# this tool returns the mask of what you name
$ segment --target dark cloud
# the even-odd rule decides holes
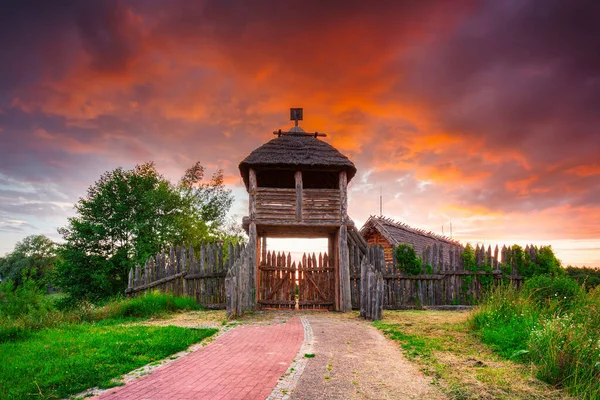
[[[8,94],[15,90],[38,83],[44,77],[59,79],[70,71],[70,67],[80,55],[79,51],[82,47],[89,58],[89,68],[112,73],[122,71],[136,55],[140,45],[140,36],[131,16],[121,2],[114,0],[93,1],[69,0],[46,1],[14,0],[3,3],[0,15],[0,46],[3,50],[0,54],[0,92]]]
[[[453,220],[466,233],[506,235],[505,215],[537,215],[535,228],[511,218],[514,237],[559,232],[573,238],[596,234],[600,204],[598,155],[600,151],[600,54],[597,49],[599,6],[597,2],[548,0],[466,1],[269,1],[59,0],[5,2],[0,19],[0,201],[0,218],[11,218],[13,231],[22,223],[60,213],[64,203],[74,202],[102,172],[154,159],[170,179],[177,180],[185,168],[199,160],[210,169],[225,168],[228,183],[239,183],[237,163],[253,149],[272,137],[272,130],[285,127],[287,106],[305,106],[304,128],[328,132],[326,140],[348,154],[360,169],[352,185],[352,217],[359,221],[377,210],[377,188],[383,188],[386,213],[423,227]],[[478,214],[498,215],[494,227]]]

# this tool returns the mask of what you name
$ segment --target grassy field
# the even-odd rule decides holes
[[[383,320],[375,322],[376,326],[392,339],[398,342],[404,350],[405,355],[420,365],[423,371],[452,399],[564,399],[570,397],[563,391],[555,388],[535,378],[532,365],[514,362],[506,359],[481,342],[479,338],[471,333],[469,319],[471,313],[467,311],[386,311]]]
[[[87,323],[40,330],[24,340],[0,344],[0,399],[20,399],[36,397],[45,398],[62,398],[96,386],[103,388],[114,386],[121,375],[152,362],[165,358],[190,346],[217,332],[217,329],[189,329],[170,326],[164,327],[130,326],[121,324],[118,320],[105,323]]]
[[[190,328],[171,326],[148,326],[149,318],[163,317],[177,311],[199,310],[193,299],[177,297],[156,293],[133,299],[117,299],[100,306],[81,304],[75,309],[61,311],[52,305],[52,300],[27,294],[27,302],[18,303],[26,297],[8,299],[12,302],[3,301],[0,319],[0,399],[63,398],[93,387],[107,388],[119,384],[119,378],[124,374],[155,361],[161,360],[215,334],[219,330],[214,328]]]

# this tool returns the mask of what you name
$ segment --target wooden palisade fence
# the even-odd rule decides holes
[[[383,308],[388,309],[398,309],[427,306],[461,305],[468,304],[478,299],[483,295],[484,287],[481,283],[483,276],[493,277],[493,283],[498,284],[503,280],[511,283],[517,287],[521,287],[522,279],[518,274],[511,255],[511,249],[504,247],[500,250],[497,246],[493,252],[490,246],[486,249],[482,246],[475,247],[475,257],[479,270],[484,265],[491,267],[491,272],[465,270],[462,259],[462,250],[438,245],[433,245],[426,248],[421,255],[423,274],[411,275],[400,273],[394,256],[393,262],[382,262],[381,268],[384,282],[383,297]],[[361,290],[363,277],[362,262],[366,251],[355,244],[349,242],[350,273],[351,277],[352,308],[362,310],[361,304],[363,300]],[[538,249],[533,246],[526,246],[525,251],[534,260]]]
[[[384,277],[383,273],[385,269],[385,255],[382,247],[378,246],[369,246],[367,250],[366,256],[362,258],[361,267],[360,318],[371,320],[380,320],[382,317],[382,312],[384,304]]]
[[[238,307],[236,302],[236,315],[241,311],[246,310],[250,304],[254,302],[254,293],[240,293],[240,290],[253,291],[253,287],[249,282],[251,278],[242,279],[242,274],[248,274],[249,263],[247,247],[229,244],[226,253],[222,245],[217,243],[201,244],[198,252],[194,251],[193,247],[171,247],[168,253],[163,252],[149,258],[142,268],[139,264],[135,269],[130,270],[127,293],[134,296],[156,289],[176,295],[193,297],[199,305],[212,309],[227,309],[227,300],[225,284],[228,274],[236,279],[236,288],[238,295],[233,300],[247,299],[245,304]]]
[[[250,273],[251,265],[251,261],[248,252],[247,246],[236,259],[228,271],[224,282],[226,297],[226,309],[228,318],[242,317],[244,312],[255,308],[255,295],[251,280],[252,274]]]
[[[260,266],[261,271],[260,294],[255,292],[253,263],[247,247],[239,245],[229,245],[227,251],[219,244],[202,244],[197,252],[192,248],[177,247],[149,258],[143,267],[138,266],[130,271],[127,293],[134,296],[154,289],[195,298],[198,303],[209,309],[227,309],[230,317],[241,316],[245,310],[255,309],[257,301],[264,307],[270,307],[272,300],[281,305],[283,300],[288,299],[290,304],[283,308],[296,308],[296,292],[300,308],[332,308],[334,287],[333,268],[329,263],[327,255],[305,254],[301,263],[291,263],[289,255],[267,253]],[[516,270],[510,248],[494,249],[476,246],[475,255],[477,266],[488,265],[492,272],[465,270],[462,260],[462,250],[435,245],[426,248],[421,255],[423,274],[409,275],[399,272],[395,261],[386,263],[381,248],[373,246],[361,246],[356,241],[348,240],[348,250],[350,270],[352,308],[361,310],[361,315],[372,320],[380,317],[378,302],[386,309],[399,309],[426,306],[438,306],[467,304],[481,297],[483,293],[482,276],[493,277],[493,282],[497,284],[504,280],[520,287],[522,280]],[[537,247],[527,246],[524,250],[534,261],[537,253]],[[368,297],[376,302],[365,300],[362,293],[370,293]]]

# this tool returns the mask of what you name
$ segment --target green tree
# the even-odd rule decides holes
[[[21,241],[16,244],[13,251],[0,259],[0,275],[3,280],[8,280],[13,281],[15,286],[21,286],[24,279],[30,279],[41,287],[46,284],[55,267],[57,259],[56,250],[56,244],[46,236],[42,235],[32,235],[26,237]]]
[[[158,173],[153,163],[146,163],[129,170],[118,168],[104,174],[88,190],[86,197],[80,198],[75,207],[77,215],[69,220],[68,225],[58,230],[66,242],[61,248],[62,261],[57,267],[57,284],[74,299],[87,298],[93,301],[123,292],[126,287],[128,271],[137,264],[142,264],[151,256],[170,245],[194,244],[216,237],[219,228],[232,201],[231,191],[224,188],[222,172],[218,171],[208,183],[202,183],[203,169],[198,162],[187,171],[178,185],[174,185]]]
[[[395,250],[395,256],[397,261],[398,269],[401,271],[410,275],[416,275],[422,273],[421,261],[417,255],[412,245],[401,243]]]

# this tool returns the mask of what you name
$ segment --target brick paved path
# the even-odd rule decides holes
[[[127,384],[104,393],[97,398],[102,400],[125,399],[129,400],[148,399],[264,399],[269,395],[296,355],[303,341],[303,328],[299,317],[293,317],[283,324],[252,326],[247,325],[236,327],[205,347],[200,349],[155,370],[151,373]]]

